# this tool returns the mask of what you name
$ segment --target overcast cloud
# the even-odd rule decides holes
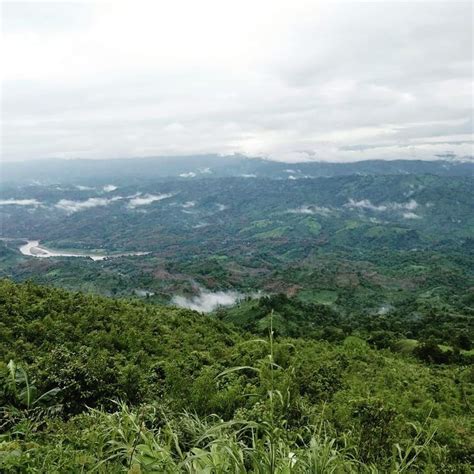
[[[340,161],[377,158],[432,158],[449,153],[461,157],[472,156],[472,2],[328,2],[287,0],[232,1],[121,1],[107,2],[2,2],[3,51],[2,112],[2,158],[8,160],[60,157],[100,158],[200,153],[243,153],[290,161],[309,159]]]

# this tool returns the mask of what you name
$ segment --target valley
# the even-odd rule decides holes
[[[213,168],[193,177],[173,176],[122,181],[112,174],[93,180],[43,182],[11,181],[2,186],[0,197],[0,335],[2,342],[0,381],[3,385],[3,425],[7,430],[7,444],[0,443],[4,466],[37,465],[44,450],[53,464],[80,465],[85,471],[118,472],[127,462],[121,449],[135,449],[134,462],[148,472],[201,472],[195,452],[208,456],[232,445],[239,473],[258,465],[273,442],[281,466],[295,452],[295,472],[306,472],[322,460],[324,449],[332,449],[332,465],[342,472],[426,472],[443,465],[441,472],[469,472],[473,442],[470,432],[474,320],[473,165],[463,164],[469,175],[447,174],[446,169],[426,162],[423,166],[442,174],[391,172],[393,165],[367,172],[321,177],[243,176],[240,168],[231,176],[212,176]],[[41,393],[53,392],[33,409],[17,397],[29,376]],[[36,415],[35,430],[20,436],[9,434]],[[399,445],[406,458],[394,456],[393,446]],[[56,437],[68,446],[66,450],[55,449]],[[131,448],[139,435],[144,442]],[[139,428],[137,416],[147,420]],[[407,462],[418,471],[406,471]],[[129,427],[124,441],[123,426]]]

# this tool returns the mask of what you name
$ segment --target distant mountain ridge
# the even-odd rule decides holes
[[[24,162],[11,162],[3,163],[0,169],[0,182],[41,182],[46,184],[57,183],[78,183],[83,180],[94,180],[100,183],[112,181],[125,182],[132,180],[150,180],[171,177],[186,179],[195,179],[201,177],[263,177],[277,179],[297,179],[319,177],[330,177],[356,174],[365,175],[392,174],[431,174],[443,176],[474,176],[474,162],[466,161],[440,160],[427,161],[419,160],[370,160],[347,163],[313,162],[289,163],[276,162],[260,158],[252,158],[240,155],[221,156],[217,155],[192,155],[186,156],[117,159],[113,160],[93,160],[79,159],[69,160],[53,159]]]

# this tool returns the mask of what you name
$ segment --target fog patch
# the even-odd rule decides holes
[[[410,211],[414,210],[418,207],[418,203],[413,199],[405,203],[390,202],[385,204],[377,205],[373,204],[370,200],[364,199],[359,201],[355,201],[354,199],[350,198],[348,203],[343,206],[355,209],[364,209],[379,212],[384,212],[390,210],[405,210]]]
[[[377,310],[376,312],[377,314],[382,316],[388,314],[393,308],[393,306],[389,304],[382,304]]]
[[[223,211],[229,208],[227,207],[229,206],[227,206],[223,204],[217,203],[218,211],[222,212]]]
[[[185,178],[192,178],[196,176],[196,173],[194,172],[189,172],[187,173],[183,173],[179,174],[180,177]]]
[[[0,205],[3,206],[7,205],[26,206],[30,206],[37,207],[41,205],[41,204],[38,200],[34,199],[8,199],[4,200],[0,200]]]
[[[185,308],[205,313],[210,312],[221,306],[232,306],[239,300],[243,298],[243,294],[233,291],[221,291],[213,292],[203,289],[201,289],[199,294],[189,298],[182,296],[173,296],[172,303],[178,307]]]
[[[167,194],[160,194],[156,195],[148,194],[144,196],[141,197],[139,196],[131,199],[128,204],[128,208],[133,209],[134,209],[139,206],[142,206],[151,204],[151,203],[172,197],[174,195],[169,193]]]
[[[327,208],[328,207],[312,206],[304,205],[297,208],[288,210],[287,213],[296,214],[301,214],[312,215],[317,214],[324,215],[328,215],[331,213],[331,209]]]
[[[202,168],[198,169],[199,173],[204,174],[212,174],[212,172],[210,168],[208,167],[204,168]]]
[[[406,203],[389,203],[389,207],[396,210],[407,210],[409,211],[414,210],[418,208],[418,202],[413,199],[412,199]]]
[[[421,219],[421,216],[418,215],[412,212],[406,212],[402,214],[405,219]]]
[[[185,209],[193,207],[197,204],[196,203],[195,201],[188,201],[184,203],[180,206],[183,207]]]
[[[85,201],[79,201],[67,200],[63,199],[56,203],[55,207],[64,211],[68,213],[72,213],[81,211],[97,207],[101,207],[106,206],[115,201],[122,199],[121,197],[115,197],[110,199],[102,198],[90,198]]]
[[[116,190],[117,188],[118,190],[117,186],[109,184],[110,185],[106,185],[102,188],[104,192],[111,192]]]
[[[257,175],[255,174],[241,174],[240,176],[244,178],[257,178]]]
[[[344,205],[346,207],[360,209],[366,209],[374,211],[385,211],[387,210],[387,206],[381,205],[378,206],[371,203],[371,201],[367,199],[359,200],[361,201],[356,201],[351,198],[350,198],[348,203]]]
[[[155,293],[152,291],[140,289],[135,289],[134,292],[137,296],[142,297],[149,297],[154,296]]]
[[[95,189],[93,188],[88,186],[80,185],[76,185],[75,188],[81,191],[87,191]]]

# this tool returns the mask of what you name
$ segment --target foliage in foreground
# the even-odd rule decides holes
[[[472,398],[472,369],[461,366],[424,366],[410,356],[372,349],[364,341],[352,336],[338,344],[298,339],[273,339],[273,320],[270,316],[269,338],[257,340],[229,329],[226,325],[194,313],[82,295],[26,284],[22,286],[0,281],[2,358],[15,358],[19,363],[0,364],[0,468],[1,472],[255,472],[471,472],[473,439],[470,429]]]
[[[4,436],[0,446],[2,472],[98,472],[102,473],[117,472],[137,473],[142,472],[169,473],[183,472],[236,473],[246,472],[259,473],[298,473],[355,472],[368,473],[385,472],[402,473],[423,467],[426,472],[440,472],[435,469],[442,467],[446,450],[432,444],[433,433],[422,426],[413,425],[414,435],[410,443],[403,445],[396,444],[389,460],[390,467],[382,470],[375,465],[362,462],[357,448],[346,439],[339,441],[330,435],[324,425],[308,426],[303,434],[295,439],[276,422],[252,422],[244,420],[224,421],[214,415],[203,419],[186,412],[170,419],[154,406],[143,406],[140,410],[132,411],[125,405],[120,405],[117,411],[111,414],[92,410],[67,422],[49,421],[40,436],[24,433],[25,439]],[[427,459],[427,446],[431,451]]]
[[[162,406],[144,405],[134,412],[124,403],[118,404],[117,410],[111,413],[90,409],[66,422],[54,417],[54,400],[57,390],[53,390],[36,398],[26,372],[12,361],[8,365],[8,377],[3,387],[3,395],[10,398],[10,404],[1,409],[4,427],[10,425],[10,429],[0,439],[1,466],[4,472],[64,472],[147,472],[166,473],[187,472],[192,473],[205,472],[226,473],[231,472],[278,473],[331,472],[379,472],[377,465],[367,461],[368,452],[362,444],[360,451],[350,438],[351,433],[344,433],[339,440],[331,435],[330,428],[321,418],[318,425],[310,424],[298,430],[289,429],[290,392],[278,391],[276,379],[282,367],[275,363],[273,337],[270,333],[268,362],[258,367],[235,367],[220,375],[250,369],[260,374],[269,385],[266,397],[262,399],[258,418],[251,421],[241,418],[242,413],[232,420],[226,422],[215,415],[202,418],[186,412],[178,416],[167,413]],[[414,436],[407,445],[394,444],[391,454],[384,460],[386,468],[395,473],[406,472],[421,465],[429,469],[441,464],[447,459],[445,449],[433,442],[434,430],[413,424]]]

